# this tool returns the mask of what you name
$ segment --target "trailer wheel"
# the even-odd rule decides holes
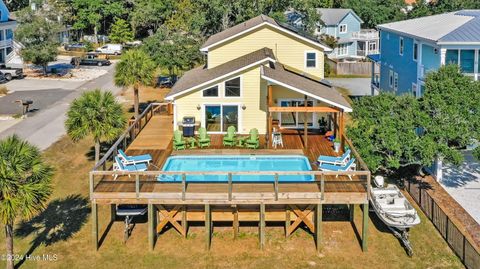
[[[10,73],[6,73],[5,75],[5,79],[8,81],[12,80],[12,75]]]

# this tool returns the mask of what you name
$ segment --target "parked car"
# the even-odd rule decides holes
[[[123,46],[120,44],[107,44],[95,50],[95,51],[99,53],[108,54],[118,55],[122,53]]]
[[[177,80],[177,77],[175,76],[159,76],[157,79],[156,83],[156,87],[164,88],[165,87],[169,88],[173,86]]]
[[[98,55],[91,53],[92,54],[88,54],[84,57],[72,57],[71,61],[70,63],[75,66],[82,65],[90,65],[103,66],[107,66],[111,64],[110,60],[98,58]]]
[[[1,72],[0,73],[0,83],[4,83],[7,82],[7,81],[4,74]]]
[[[1,65],[0,66],[0,71],[4,76],[4,78],[8,81],[12,80],[14,78],[20,79],[24,78],[23,69],[21,68],[15,68],[7,67],[3,64]]]
[[[64,48],[66,51],[79,50],[87,50],[87,45],[83,43],[74,43],[72,44],[66,44],[65,43]]]

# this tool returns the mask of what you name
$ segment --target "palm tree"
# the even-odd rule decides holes
[[[65,123],[68,135],[75,141],[82,139],[92,134],[95,145],[95,163],[98,163],[100,156],[100,144],[101,140],[111,141],[118,137],[124,129],[126,124],[126,119],[123,112],[122,107],[115,99],[114,95],[110,91],[102,92],[99,88],[95,90],[83,93],[81,96],[73,101],[67,114],[67,119]]]
[[[0,221],[5,225],[7,255],[13,258],[13,229],[14,223],[17,217],[27,219],[31,218],[38,212],[44,208],[46,202],[52,191],[51,180],[53,173],[53,168],[43,161],[39,150],[34,146],[14,135],[0,141]],[[7,259],[7,269],[14,269],[14,263],[13,259]]]
[[[140,85],[150,85],[153,80],[153,75],[155,71],[156,67],[154,62],[150,58],[143,50],[136,49],[134,50],[129,50],[121,57],[121,61],[116,65],[115,70],[115,74],[114,78],[116,86],[129,87],[133,86],[134,94],[134,104],[135,118],[138,119],[139,115],[139,95],[138,91]]]

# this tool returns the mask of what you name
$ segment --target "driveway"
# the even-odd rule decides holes
[[[0,139],[15,134],[44,150],[61,138],[66,132],[64,125],[67,111],[71,102],[85,91],[98,88],[112,91],[116,96],[121,92],[121,88],[115,87],[113,81],[114,65],[111,66],[106,67],[107,73],[93,80],[85,82],[79,85],[62,98],[52,104],[42,111],[38,111],[34,116],[25,119],[0,133]],[[58,93],[65,91],[65,89],[60,89]]]
[[[17,91],[0,98],[0,115],[9,115],[22,114],[23,109],[21,104],[15,101],[20,100],[30,100],[34,102],[29,108],[30,112],[28,116],[33,116],[34,113],[40,112],[62,99],[74,91],[72,90],[52,89],[50,90],[44,90],[22,91]]]
[[[333,86],[344,88],[348,90],[348,92],[349,96],[353,97],[357,97],[362,96],[371,95],[371,86],[370,88],[371,79],[369,78],[326,78],[326,80],[330,81]]]
[[[480,225],[480,162],[473,157],[471,151],[464,151],[464,162],[461,166],[457,167],[450,165],[444,165],[443,171],[443,178],[440,183],[444,188]]]

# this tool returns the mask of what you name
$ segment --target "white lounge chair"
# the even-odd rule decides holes
[[[118,152],[118,156],[121,160],[124,165],[132,165],[144,163],[147,165],[152,161],[152,158],[150,154],[139,155],[135,156],[129,156],[121,149],[119,149]]]
[[[346,164],[342,166],[338,165],[326,164],[319,165],[318,169],[322,171],[331,171],[338,172],[355,171],[356,167],[355,160],[355,158],[351,158],[349,162]],[[347,176],[352,180],[351,174]],[[338,174],[335,176],[338,177]]]
[[[332,156],[328,156],[320,155],[317,160],[318,165],[326,164],[339,165],[345,165],[350,161],[350,157],[351,151],[349,148],[342,156],[336,157]]]
[[[125,171],[130,172],[141,171],[145,171],[147,170],[147,166],[145,163],[141,163],[135,164],[124,165],[118,156],[115,157],[115,162],[113,166],[113,170],[116,171]],[[115,174],[114,179],[115,181],[118,175],[116,175]],[[128,176],[130,177],[130,173]]]

